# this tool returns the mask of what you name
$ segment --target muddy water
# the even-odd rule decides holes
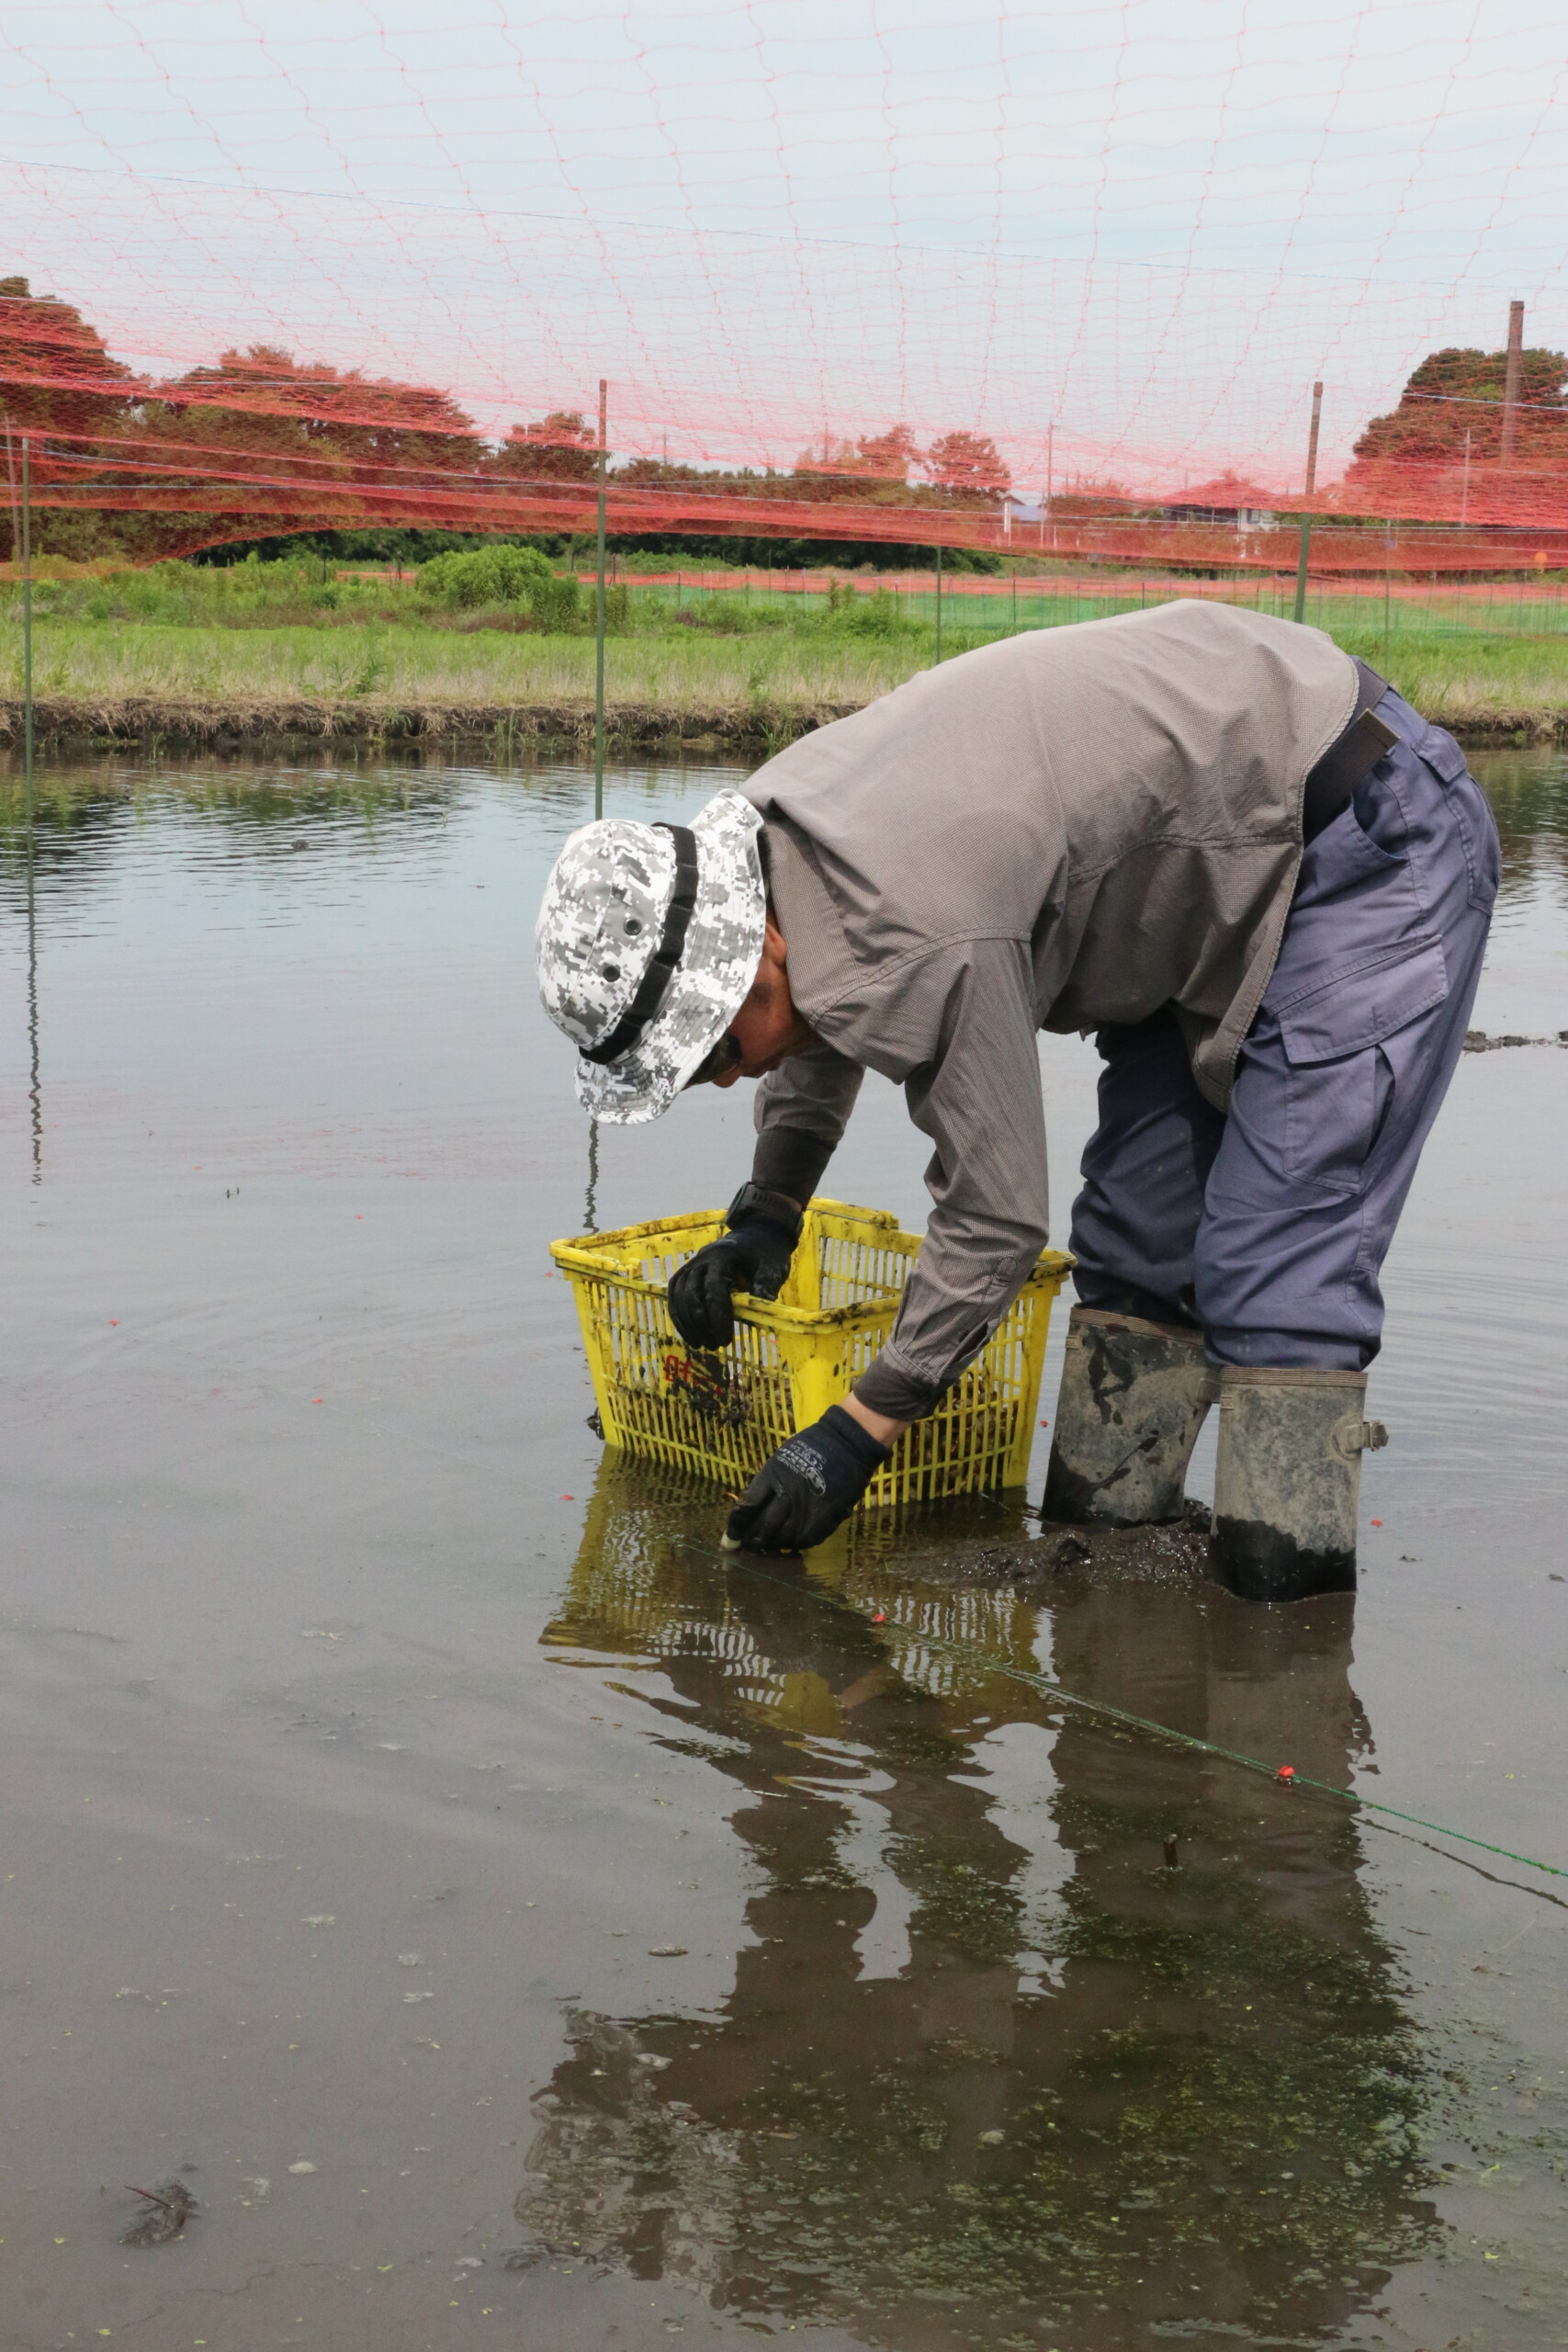
[[[564,1065],[533,1005],[528,937],[543,872],[590,790],[581,772],[298,764],[51,768],[45,776],[29,914],[13,798],[4,842],[4,1548],[0,1555],[0,2346],[301,2345],[341,2352],[805,2338],[837,2346],[1551,2346],[1565,2340],[1565,1881],[1065,1710],[1014,1668],[1512,1849],[1568,1865],[1560,1795],[1567,1657],[1563,1184],[1568,1052],[1527,1046],[1465,1057],[1389,1265],[1390,1329],[1374,1391],[1393,1442],[1367,1466],[1359,1596],[1280,1613],[1247,1611],[1208,1583],[1190,1537],[1063,1551],[1008,1498],[765,1572],[717,1557],[721,1502],[601,1454],[551,1236],[724,1198],[747,1164],[746,1105],[710,1096],[589,1158]],[[1476,1022],[1502,1035],[1568,1028],[1568,763],[1525,753],[1478,756],[1504,826],[1507,877]],[[872,1087],[833,1176],[837,1191],[919,1216],[921,1152],[890,1089]],[[1093,1105],[1089,1048],[1045,1043],[1058,1213]],[[675,817],[714,787],[715,771],[618,773],[609,805]],[[198,2209],[172,2241],[128,2246],[144,2188],[181,2179]]]

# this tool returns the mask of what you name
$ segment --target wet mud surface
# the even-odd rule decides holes
[[[4,816],[6,1433],[0,1577],[0,2347],[307,2345],[344,2352],[802,2339],[840,2347],[1538,2347],[1568,2341],[1562,2221],[1568,2190],[1568,1886],[1516,1858],[1567,1863],[1559,1799],[1568,1648],[1563,1071],[1558,1055],[1480,1053],[1462,1061],[1388,1268],[1389,1336],[1368,1400],[1393,1435],[1364,1472],[1360,1591],[1278,1611],[1247,1608],[1209,1578],[1202,1525],[1091,1536],[1041,1522],[1044,1430],[1028,1491],[865,1523],[801,1563],[722,1555],[723,1497],[599,1445],[571,1303],[545,1250],[551,1237],[727,1197],[750,1149],[745,1103],[695,1100],[654,1129],[587,1141],[532,998],[528,938],[542,875],[592,787],[578,768],[333,767],[323,754],[293,766],[51,769],[29,893],[11,804]],[[1555,1035],[1568,1019],[1568,764],[1546,754],[1480,761],[1505,831],[1506,888],[1475,1022],[1488,1037]],[[869,1085],[833,1184],[919,1222],[923,1153],[890,1089]],[[1093,1109],[1093,1052],[1046,1041],[1057,1221]],[[674,818],[714,788],[714,770],[619,770],[608,805]],[[1482,1849],[1324,1792],[1316,1781],[1487,1841]],[[1040,1411],[1053,1413],[1060,1316]]]

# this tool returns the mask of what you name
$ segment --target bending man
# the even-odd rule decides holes
[[[912,1122],[931,1140],[930,1226],[890,1340],[846,1401],[778,1450],[731,1515],[731,1536],[764,1552],[808,1547],[843,1520],[907,1426],[929,1412],[1004,1317],[1047,1237],[1046,1148],[1036,1031],[1092,1032],[1105,1066],[1070,1237],[1077,1291],[1047,1479],[1049,1517],[1128,1526],[1179,1515],[1187,1459],[1210,1403],[1220,1402],[1214,1555],[1233,1590],[1274,1600],[1354,1584],[1356,1509],[1366,1370],[1382,1340],[1380,1272],[1422,1147],[1461,1049],[1497,882],[1496,831],[1457,745],[1317,630],[1191,600],[1112,619],[1022,635],[955,660],[795,744],[682,829],[609,820],[572,835],[552,874],[536,932],[544,1004],[580,1050],[579,1098],[604,1120],[650,1120],[688,1083],[759,1079],[753,1169],[714,1241],[671,1282],[671,1315],[689,1345],[727,1345],[736,1292],[773,1297],[867,1067],[903,1085]]]

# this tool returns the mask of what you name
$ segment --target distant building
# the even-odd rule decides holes
[[[1169,522],[1224,526],[1241,531],[1269,530],[1280,521],[1275,494],[1229,471],[1213,480],[1183,490],[1179,499],[1162,504],[1162,517]]]

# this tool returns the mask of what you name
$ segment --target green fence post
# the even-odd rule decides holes
[[[31,534],[30,520],[30,435],[21,435],[21,537],[23,617],[24,784],[26,824],[28,828],[29,862],[34,815],[34,751],[35,738],[33,690]]]
[[[1385,660],[1387,655],[1391,623],[1391,586],[1392,555],[1393,540],[1392,517],[1385,529],[1385,566],[1383,612],[1382,650]]]
[[[1304,619],[1311,529],[1310,503],[1314,487],[1323,385],[1318,380],[1314,386],[1296,584],[1293,618],[1299,624]]]
[[[604,799],[605,638],[606,603],[605,586],[607,424],[607,380],[600,379],[599,389],[597,478],[596,656],[595,668],[595,820],[603,818]]]
[[[26,890],[28,964],[28,997],[30,1064],[29,1102],[31,1110],[33,1183],[41,1183],[42,1122],[39,1030],[36,878],[31,575],[30,436],[21,436],[21,546],[23,600],[23,684]]]

